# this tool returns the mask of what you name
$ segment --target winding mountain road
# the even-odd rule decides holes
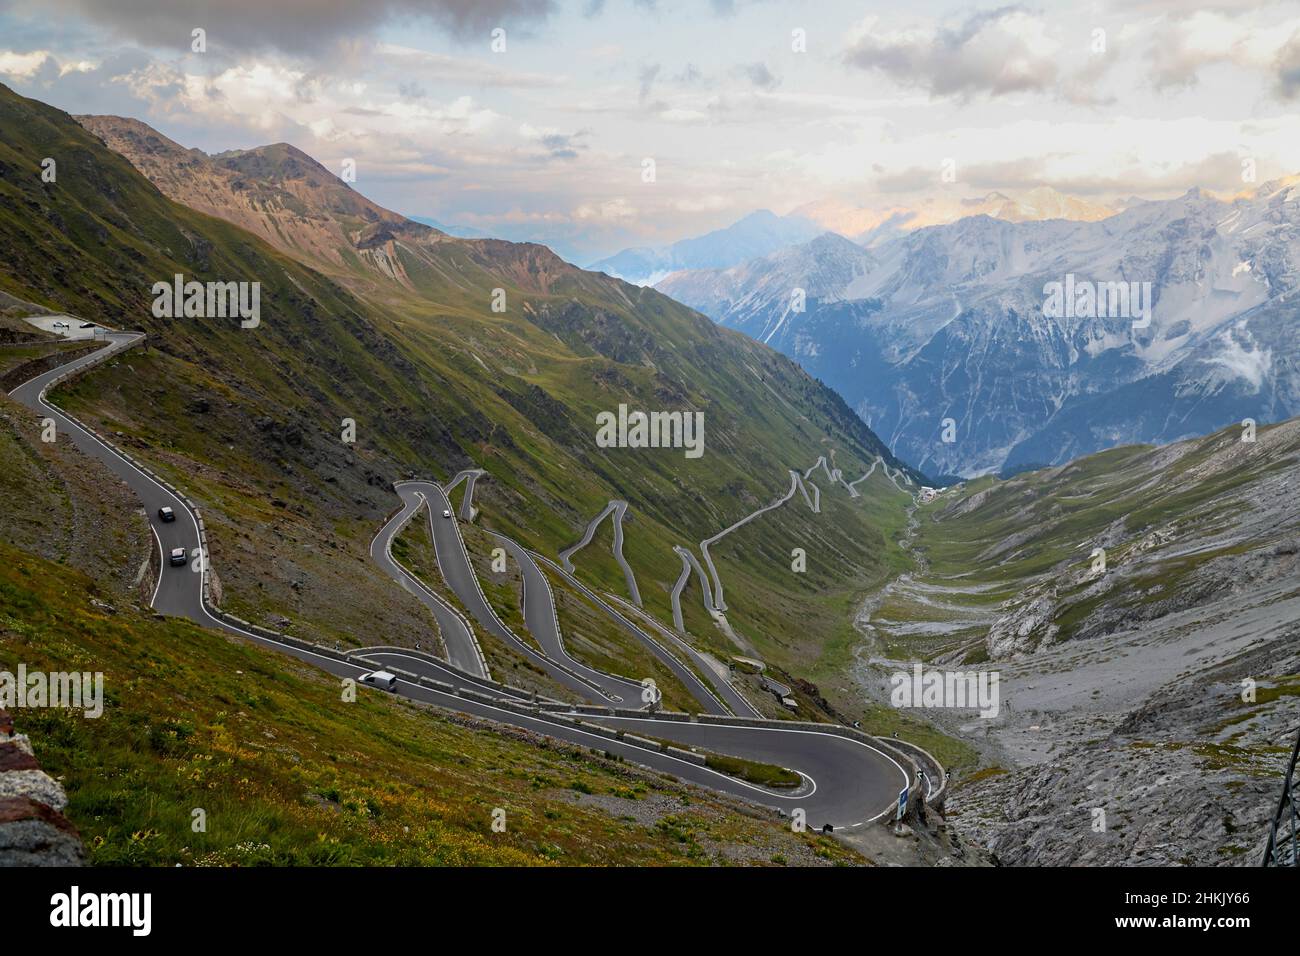
[[[638,684],[636,697],[625,697],[626,691],[607,690],[598,682],[539,652],[520,638],[502,621],[485,596],[468,554],[456,519],[444,516],[452,507],[443,488],[434,481],[405,481],[395,483],[394,488],[404,501],[411,495],[428,503],[431,536],[440,573],[448,586],[480,627],[509,646],[514,651],[545,671],[553,679],[586,699],[607,703],[636,705],[641,691]],[[389,522],[387,538],[376,539],[386,550],[391,548],[391,539],[398,529]]]
[[[881,466],[884,473],[899,491],[908,492],[898,482],[881,456],[877,455],[872,463],[870,469],[859,478],[846,485],[853,496],[857,496],[856,485],[870,477],[875,471],[877,466]],[[899,474],[903,474],[900,469]]]
[[[458,515],[461,520],[473,521],[477,513],[473,506],[473,496],[478,478],[487,473],[482,469],[465,469],[455,475],[452,481],[443,488],[445,494],[449,497],[454,489],[464,480],[466,487]]]
[[[702,713],[725,715],[729,712],[726,707],[692,670],[686,666],[662,645],[611,605],[592,589],[550,559],[535,553],[531,553],[534,558],[541,561],[563,578],[568,585],[579,591],[617,624],[638,640],[672,672],[702,707]]]
[[[450,506],[443,489],[435,482],[401,482],[395,488],[403,507],[381,528],[370,545],[371,558],[430,610],[441,629],[449,663],[421,652],[399,648],[362,649],[341,660],[222,620],[206,605],[204,585],[209,573],[201,519],[195,506],[151,471],[48,402],[44,392],[59,380],[123,352],[144,340],[139,333],[110,332],[103,349],[35,377],[13,390],[9,397],[56,424],[59,440],[70,440],[83,452],[99,460],[139,496],[160,551],[159,581],[150,604],[158,611],[237,636],[312,664],[336,676],[356,679],[384,662],[451,687],[446,691],[400,677],[394,691],[409,699],[515,726],[580,746],[595,748],[759,805],[806,813],[809,827],[831,824],[837,829],[858,828],[891,812],[898,792],[915,774],[873,741],[815,728],[758,726],[724,715],[705,722],[680,716],[584,714],[586,720],[749,759],[778,764],[803,774],[805,785],[795,794],[765,789],[683,758],[500,706],[486,699],[459,697],[457,690],[495,694],[500,705],[518,706],[522,693],[490,683],[469,622],[391,559],[391,540],[423,507],[427,507],[438,563],[445,580],[480,626],[584,696],[608,696],[599,683],[612,675],[586,677],[522,642],[497,617],[481,592],[455,519],[440,517]],[[545,635],[548,598],[535,585],[529,595],[538,601],[531,618]],[[190,559],[184,567],[169,567],[165,557],[172,548],[184,548]],[[584,592],[634,630],[638,628],[585,587]],[[163,523],[157,511],[168,505],[178,520]]]
[[[680,602],[680,596],[689,579],[692,568],[698,572],[705,609],[716,617],[727,612],[722,582],[709,549],[729,534],[764,514],[782,506],[792,499],[798,490],[812,513],[821,514],[821,489],[808,479],[820,467],[832,483],[843,486],[852,498],[861,497],[855,486],[870,477],[878,465],[883,466],[884,473],[900,492],[908,493],[898,482],[878,454],[866,474],[850,483],[844,480],[842,470],[837,467],[833,469],[825,456],[821,456],[803,473],[791,469],[789,473],[791,481],[790,488],[782,497],[752,512],[711,537],[700,542],[700,551],[708,570],[707,577],[693,553],[680,545],[674,547],[684,565],[670,595],[675,628],[684,635],[685,631]],[[708,585],[711,577],[713,586]]]
[[[713,664],[678,635],[673,633],[642,609],[634,607],[621,599],[612,598],[634,616],[645,622],[647,626],[656,631],[677,648],[679,652],[685,655],[706,678],[720,698],[724,701],[732,714],[743,716],[761,717],[760,713],[726,677],[719,674]]]
[[[552,589],[544,574],[529,551],[506,536],[493,532],[489,532],[520,567],[523,583],[523,599],[525,624],[549,658],[561,661],[572,670],[586,678],[601,689],[608,699],[630,702],[629,706],[638,707],[643,693],[643,687],[640,681],[605,673],[590,667],[571,657],[564,645],[560,630]]]
[[[700,550],[713,582],[713,594],[710,610],[724,612],[728,609],[723,596],[723,586],[709,551],[709,547],[736,530],[768,512],[780,507],[792,498],[797,490],[802,490],[805,500],[814,512],[818,510],[808,495],[801,476],[798,471],[790,470],[791,487],[781,498],[747,515],[713,536],[700,542]]]
[[[427,497],[416,488],[403,486],[396,489],[404,506],[377,533],[370,546],[370,558],[430,610],[436,619],[446,652],[448,662],[458,669],[475,676],[491,677],[486,660],[469,624],[457,611],[393,558],[391,551],[393,538],[423,509],[428,513],[432,531],[432,510],[427,508]]]
[[[634,573],[623,552],[624,535],[623,522],[628,506],[627,501],[616,499],[610,501],[602,511],[587,524],[581,540],[560,552],[559,557],[564,569],[571,574],[576,570],[569,557],[590,543],[598,527],[608,515],[613,515],[613,539],[612,552],[624,575],[628,590],[634,604],[641,608],[642,601]]]

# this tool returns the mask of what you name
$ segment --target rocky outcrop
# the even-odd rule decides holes
[[[7,393],[23,383],[45,372],[73,361],[101,347],[100,343],[81,348],[59,351],[22,363],[0,376],[0,392]]]
[[[62,813],[68,801],[62,786],[42,770],[25,735],[15,733],[12,719],[6,711],[0,711],[0,867],[21,866],[72,866],[85,864],[84,846],[76,829]]]
[[[949,819],[963,837],[992,854],[1003,865],[1029,866],[1128,865],[1257,865],[1280,790],[1300,708],[1300,656],[1295,649],[1300,626],[1292,622],[1224,663],[1179,679],[1145,698],[1099,739],[1074,745],[1083,732],[1064,717],[1046,712],[1028,719],[1057,724],[1058,743],[1047,760],[956,789],[948,800]],[[1247,701],[1242,696],[1246,680],[1259,682]]]
[[[1040,595],[1002,615],[991,625],[986,640],[989,657],[995,660],[1007,658],[1032,650],[1043,643],[1051,643],[1060,629],[1051,621],[1057,610],[1055,590],[1051,589],[1048,593]]]

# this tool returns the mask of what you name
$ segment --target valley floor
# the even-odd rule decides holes
[[[1102,528],[1071,527],[1067,533],[1032,519],[1034,504],[1050,491],[1056,506],[1071,497],[1045,478],[1037,489],[1007,485],[949,490],[934,507],[920,509],[905,540],[917,564],[866,600],[858,622],[864,638],[854,676],[866,698],[888,707],[892,675],[925,660],[927,669],[992,672],[999,678],[999,711],[995,717],[940,707],[919,712],[938,729],[975,749],[979,763],[957,768],[946,812],[955,830],[1008,865],[1098,865],[1257,864],[1300,716],[1300,524],[1294,457],[1300,422],[1292,421],[1261,437],[1265,454],[1244,465],[1220,435],[1125,459],[1126,471],[1073,479],[1093,486],[1078,496],[1106,506],[1124,502],[1181,462],[1195,470],[1201,487],[1219,485],[1221,493],[1150,522],[1106,511]],[[1091,549],[1090,531],[1102,531],[1113,562],[1104,576],[1077,569]],[[939,544],[969,536],[986,558],[973,574]],[[1037,559],[1059,532],[1078,552],[1045,570]],[[1171,495],[1187,494],[1189,483],[1170,483]]]

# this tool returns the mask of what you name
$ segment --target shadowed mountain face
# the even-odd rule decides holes
[[[337,548],[364,550],[378,518],[391,509],[390,481],[410,474],[444,479],[472,464],[488,469],[475,501],[497,528],[554,555],[613,497],[630,502],[629,551],[649,607],[669,621],[668,594],[681,569],[673,544],[697,542],[783,492],[790,468],[806,468],[825,453],[851,478],[866,471],[878,454],[898,463],[841,399],[781,355],[657,293],[570,266],[539,245],[453,238],[383,210],[293,147],[276,146],[211,157],[178,146],[140,123],[105,118],[84,121],[0,89],[0,288],[26,300],[150,334],[151,351],[95,373],[63,397],[89,420],[128,436],[134,448],[207,505],[228,606],[258,620],[275,607],[341,640],[373,628],[401,631],[383,605],[392,590],[367,568],[327,560]],[[735,627],[746,628],[744,598],[767,602],[784,589],[811,595],[879,575],[882,534],[861,510],[818,530],[829,558],[818,573],[792,583],[787,564],[742,554],[730,568]],[[597,414],[628,408],[704,413],[705,455],[691,460],[678,448],[600,448],[595,442]],[[156,318],[152,288],[178,274],[202,281],[261,283],[261,323],[255,330],[225,318]],[[795,600],[782,601],[751,626],[754,640],[796,629]],[[687,623],[711,641],[717,632],[692,595]],[[57,158],[57,181],[41,182],[40,160]],[[340,442],[342,420],[356,421],[356,444]]]
[[[1012,222],[976,215],[864,249],[833,235],[726,270],[674,274],[656,285],[660,290],[786,353],[840,392],[897,453],[930,473],[974,474],[1064,461],[1124,442],[1164,442],[1202,434],[1247,417],[1273,422],[1300,412],[1300,321],[1294,296],[1300,280],[1300,183],[1283,179],[1229,202],[1193,191],[1175,200],[1141,203],[1101,221]],[[1070,304],[1053,312],[1048,290],[1074,289]],[[797,288],[807,293],[802,312],[792,297]]]

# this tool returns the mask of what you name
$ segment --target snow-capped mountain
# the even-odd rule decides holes
[[[1011,222],[982,215],[921,229],[868,250],[834,235],[720,271],[676,273],[657,284],[660,290],[795,357],[813,374],[837,389],[899,456],[928,472],[970,475],[1006,468],[1059,463],[1085,453],[1128,442],[1162,442],[1202,434],[1248,417],[1264,422],[1300,413],[1300,177],[1268,183],[1249,196],[1224,201],[1195,189],[1173,200],[1138,202],[1105,220]]]
[[[976,215],[984,215],[1011,222],[1020,222],[1062,219],[1077,221],[1097,221],[1113,215],[1124,207],[1102,205],[1062,193],[1048,186],[1040,186],[1014,196],[995,191],[981,196],[963,196],[958,193],[935,195],[917,204],[901,206],[858,206],[835,200],[821,200],[797,208],[790,214],[812,220],[827,230],[849,237],[870,247],[923,227],[950,223]]]
[[[592,271],[604,272],[638,285],[650,285],[674,271],[689,269],[722,269],[811,239],[824,230],[811,221],[797,216],[779,216],[767,210],[758,210],[725,228],[658,248],[645,247],[624,249],[613,256],[591,263],[587,268]]]

